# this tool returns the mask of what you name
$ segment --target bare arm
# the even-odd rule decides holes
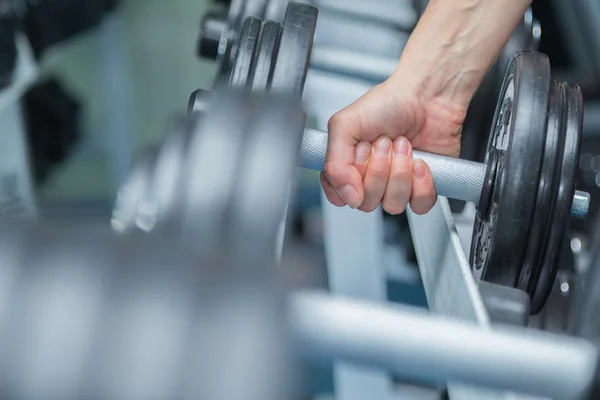
[[[426,10],[408,42],[394,75],[406,82],[407,80],[425,99],[436,97],[457,104],[467,105],[489,69],[519,23],[532,0],[431,0]]]
[[[413,148],[451,156],[458,156],[460,151],[460,138],[469,103],[485,75],[521,20],[532,0],[431,0],[425,12],[410,38],[393,75],[330,119],[328,149],[321,181],[329,202],[337,206],[349,206],[367,212],[374,211],[381,203],[386,211],[392,214],[402,213],[409,203],[415,213],[426,213],[436,202],[432,177],[426,164],[418,160],[413,162],[411,154]]]

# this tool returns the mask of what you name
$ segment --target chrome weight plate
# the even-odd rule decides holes
[[[471,260],[474,276],[478,279],[513,287],[517,285],[523,263],[531,229],[531,223],[535,208],[546,136],[548,108],[550,92],[550,65],[547,56],[539,53],[525,51],[517,53],[507,70],[495,114],[492,135],[489,142],[488,153],[495,152],[497,157],[495,177],[490,192],[482,192],[481,204],[488,204],[487,208],[479,207],[475,222],[471,252]]]
[[[305,124],[305,116],[298,97],[279,96],[255,93],[251,95],[236,95],[235,100],[242,107],[253,109],[253,117],[248,123],[248,128],[238,168],[237,184],[231,197],[231,205],[228,222],[228,248],[243,257],[245,263],[274,261],[277,255],[280,226],[285,219],[290,193],[291,185],[296,171]],[[263,266],[257,265],[254,269],[259,269]]]
[[[189,237],[198,251],[208,251],[225,243],[233,256],[237,254],[247,258],[250,252],[257,257],[251,260],[262,263],[267,252],[271,262],[275,258],[276,237],[287,203],[289,188],[297,162],[305,122],[299,98],[262,94],[238,89],[228,88],[212,94],[209,112],[193,114],[198,120],[189,148],[180,179],[188,184],[181,186],[181,204],[179,218],[185,237]],[[273,162],[273,154],[277,154],[279,161]]]

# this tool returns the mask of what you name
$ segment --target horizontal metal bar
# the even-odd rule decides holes
[[[490,388],[512,390],[522,393],[548,396],[554,399],[580,399],[592,381],[596,367],[596,348],[585,340],[520,329],[491,331],[465,322],[432,315],[412,307],[371,303],[331,296],[316,291],[294,294],[290,301],[291,321],[293,330],[310,351],[311,356],[361,363],[382,368],[406,378],[438,384],[450,381],[484,386]]]

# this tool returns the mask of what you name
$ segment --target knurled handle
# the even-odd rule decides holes
[[[483,185],[486,172],[486,165],[461,159],[433,154],[425,152],[413,150],[413,159],[421,159],[426,162],[431,171],[436,192],[440,196],[471,202],[478,203]],[[323,170],[328,138],[328,132],[312,129],[306,129],[304,133],[300,155],[300,166],[304,168],[321,171]]]

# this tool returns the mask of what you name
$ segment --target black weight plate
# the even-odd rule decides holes
[[[242,29],[247,17],[253,17],[262,18],[266,5],[266,0],[234,0],[230,6],[227,21],[227,28],[221,37],[221,46],[224,42],[225,48],[220,72],[226,76],[229,76],[233,67],[239,47],[239,39]]]
[[[253,69],[253,73],[251,87],[253,91],[265,91],[269,90],[273,73],[273,68],[275,64],[281,28],[281,24],[274,21],[266,21],[263,25],[255,66]]]
[[[541,270],[543,262],[543,255],[547,246],[547,240],[550,234],[549,229],[557,192],[557,168],[559,161],[559,154],[564,144],[563,118],[565,106],[565,97],[562,85],[552,79],[550,86],[550,96],[546,139],[537,195],[536,205],[531,224],[531,230],[521,273],[516,287],[525,291],[531,295],[534,290],[538,275]]]
[[[515,286],[520,275],[530,231],[530,227],[535,207],[541,165],[545,142],[550,84],[550,65],[546,55],[530,51],[517,52],[507,71],[495,114],[492,133],[488,146],[488,153],[495,149],[498,153],[495,182],[491,193],[482,194],[483,197],[489,196],[489,213],[479,213],[475,220],[471,254],[474,276],[478,279],[513,287]]]
[[[578,86],[563,84],[566,95],[566,103],[564,119],[564,142],[560,156],[560,163],[557,173],[556,181],[558,185],[553,214],[550,220],[549,237],[541,271],[532,298],[532,312],[539,312],[543,307],[550,293],[555,279],[558,266],[568,225],[572,203],[575,192],[575,178],[579,157],[583,127],[583,98],[581,90]]]
[[[262,19],[255,17],[248,17],[245,21],[242,27],[235,57],[229,81],[229,85],[233,87],[249,87],[251,82],[251,78],[257,53],[260,33],[262,24]]]
[[[272,80],[271,91],[283,92],[302,95],[305,81],[308,70],[312,49],[318,14],[317,8],[308,4],[296,3],[289,3],[283,25],[277,57]]]

